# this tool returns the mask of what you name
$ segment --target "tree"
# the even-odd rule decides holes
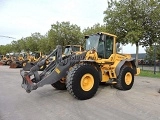
[[[50,53],[52,50],[50,48],[49,41],[47,37],[48,36],[43,36],[38,42],[38,50],[41,51],[46,54]]]
[[[160,4],[159,0],[147,0],[146,4],[145,5],[145,16],[143,20],[143,24],[144,34],[143,39],[141,41],[142,45],[147,46],[151,46],[160,39]]]
[[[60,45],[64,46],[70,44],[81,44],[82,36],[81,30],[79,26],[72,24],[69,23],[71,22],[61,22],[63,23],[56,22],[56,24],[52,24],[51,27],[51,28],[48,32],[48,36],[49,44],[51,49],[55,49],[56,45]]]
[[[35,40],[34,41],[30,35],[29,37],[27,37],[25,38],[27,50],[26,48],[27,51],[33,51],[31,52],[36,51],[38,50],[37,47],[37,42]]]
[[[83,36],[88,35],[90,35],[96,33],[102,32],[106,32],[106,26],[105,25],[101,25],[98,23],[92,26],[93,27],[88,27],[82,31],[83,35]],[[85,42],[83,38],[83,46]]]
[[[27,49],[26,42],[24,38],[19,39],[21,40],[17,40],[19,47],[21,53],[22,50],[27,51]]]
[[[157,13],[159,6],[158,0],[155,0],[155,2],[153,2],[153,0],[120,0],[118,3],[116,0],[112,0],[108,2],[108,7],[106,11],[104,11],[105,16],[104,18],[104,22],[106,22],[107,28],[110,32],[117,35],[118,37],[118,39],[117,40],[123,44],[129,44],[127,43],[135,44],[136,46],[136,64],[138,67],[138,50],[139,44],[146,46],[148,42],[145,42],[151,40],[149,36],[146,40],[146,37],[145,37],[148,32],[152,34],[154,33],[150,29],[146,29],[147,25],[147,18],[151,18],[149,19],[154,20],[149,16],[154,12],[156,12]],[[159,24],[157,16],[155,20],[154,18],[155,24]],[[152,8],[152,12],[148,13],[147,11]],[[151,39],[154,41],[155,41],[155,39]],[[151,4],[152,2],[154,3],[152,4]]]
[[[5,46],[4,45],[0,45],[0,54],[5,55],[7,53],[5,49]]]
[[[154,60],[154,57],[156,57],[156,60],[160,60],[160,44],[156,44],[156,45],[150,46],[146,48],[146,54],[147,54],[147,58],[148,60]],[[154,52],[156,52],[154,53]],[[155,55],[155,56],[154,56]]]
[[[11,44],[12,48],[12,52],[21,52],[21,50],[20,46],[22,46],[17,42],[19,41],[12,41]]]
[[[36,32],[36,33],[31,34],[31,36],[24,38],[24,39],[26,46],[25,44],[26,49],[25,47],[26,51],[30,51],[34,52],[35,51],[39,51],[38,46],[39,43],[42,38],[43,40],[43,35],[39,34],[41,33]]]
[[[0,54],[4,55],[8,53],[12,52],[12,45],[10,44],[6,44],[8,45],[0,45]]]
[[[100,32],[106,32],[107,30],[106,31],[106,26],[105,25],[101,25],[98,23],[96,24],[91,27],[87,27],[87,28],[83,30],[83,34],[86,35],[88,35]]]

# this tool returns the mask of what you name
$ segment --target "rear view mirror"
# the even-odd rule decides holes
[[[120,43],[116,43],[116,49],[117,53],[122,53],[122,45]]]
[[[116,43],[116,48],[119,48],[120,47],[120,43]]]

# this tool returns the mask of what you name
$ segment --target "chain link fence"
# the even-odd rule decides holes
[[[152,59],[147,59],[147,54],[145,53],[139,53],[138,56],[139,60],[138,58],[138,67],[142,70],[146,70],[156,72],[160,72],[160,60],[156,60],[156,56],[154,56],[153,54]],[[134,58],[136,58],[136,54],[132,54],[130,55]]]
[[[160,61],[155,61],[154,63],[154,61],[140,60],[139,59],[138,67],[142,70],[147,70],[155,72],[160,72]]]

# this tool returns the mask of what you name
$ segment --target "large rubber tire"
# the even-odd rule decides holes
[[[120,90],[130,90],[132,88],[134,81],[134,73],[132,68],[127,66],[123,66],[121,69],[121,70],[117,79],[117,84],[114,85],[114,87]]]
[[[91,65],[85,64],[78,64],[74,66],[68,73],[66,81],[66,85],[67,89],[71,95],[72,95],[76,98],[81,100],[85,100],[90,98],[94,96],[97,91],[98,87],[99,87],[99,83],[100,79],[98,71]]]
[[[160,89],[159,88],[158,93],[160,93]]]
[[[58,81],[55,83],[51,84],[55,89],[60,90],[66,90],[67,88],[66,89],[66,84],[61,82],[62,81]]]

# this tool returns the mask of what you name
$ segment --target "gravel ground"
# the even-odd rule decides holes
[[[76,99],[70,95],[67,91],[63,91],[55,90],[52,86],[48,85],[37,89],[37,90],[30,93],[26,93],[24,89],[21,88],[21,83],[22,79],[19,73],[20,69],[11,69],[7,66],[0,66],[0,120],[160,120],[160,93],[158,93],[160,86],[160,78],[152,78],[142,77],[136,76],[134,85],[131,90],[127,91],[121,91],[106,85],[100,86],[95,96],[91,99],[82,101]]]

